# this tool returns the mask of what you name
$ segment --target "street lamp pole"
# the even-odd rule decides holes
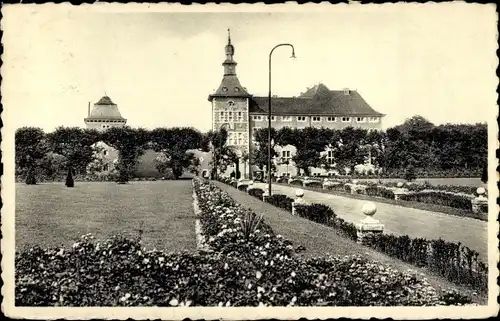
[[[271,74],[272,66],[272,54],[276,48],[283,46],[288,46],[292,48],[292,54],[291,58],[296,58],[294,49],[293,45],[287,43],[283,43],[275,46],[269,53],[269,81],[268,104],[268,158],[267,162],[268,182],[268,193],[270,197],[271,195],[272,186],[271,175],[271,119],[272,114],[271,109],[271,79],[272,72]]]

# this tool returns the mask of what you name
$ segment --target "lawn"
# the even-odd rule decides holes
[[[84,234],[91,233],[97,238],[104,238],[117,234],[137,237],[142,229],[143,244],[149,248],[164,249],[168,251],[196,249],[195,220],[192,204],[192,188],[190,179],[179,181],[133,182],[123,185],[110,182],[79,182],[72,188],[67,188],[61,183],[53,183],[34,185],[16,184],[16,250],[21,250],[24,246],[39,245],[44,247],[51,246],[70,246]]]

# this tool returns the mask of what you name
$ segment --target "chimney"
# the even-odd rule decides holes
[[[88,117],[90,117],[90,102],[88,102]]]
[[[350,95],[350,91],[349,88],[344,88],[343,90],[345,95],[348,95],[346,96]]]

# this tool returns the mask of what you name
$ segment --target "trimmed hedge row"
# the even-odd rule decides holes
[[[409,201],[413,201],[439,205],[462,209],[472,211],[471,199],[463,195],[453,194],[443,192],[435,191],[423,191],[421,192],[416,192],[412,194],[400,195],[401,200]]]

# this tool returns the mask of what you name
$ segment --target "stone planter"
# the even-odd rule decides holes
[[[408,190],[409,189],[403,188],[395,188],[394,190],[393,188],[394,198],[396,200],[400,200],[401,195],[408,195],[413,193]]]
[[[357,224],[356,223],[357,235],[357,243],[363,244],[367,242],[373,236],[378,234],[383,233],[384,225],[377,220],[373,218],[373,217],[377,210],[375,203],[369,202],[363,206],[362,210],[366,217]]]
[[[475,198],[471,200],[472,210],[472,212],[477,214],[484,213],[488,214],[488,198],[484,196],[485,194],[485,189],[481,187],[477,189],[477,191],[478,197]]]
[[[296,198],[295,199],[292,203],[292,215],[296,215],[295,205],[310,205],[303,199],[304,193],[304,191],[300,189],[298,189],[295,194],[296,194]]]

